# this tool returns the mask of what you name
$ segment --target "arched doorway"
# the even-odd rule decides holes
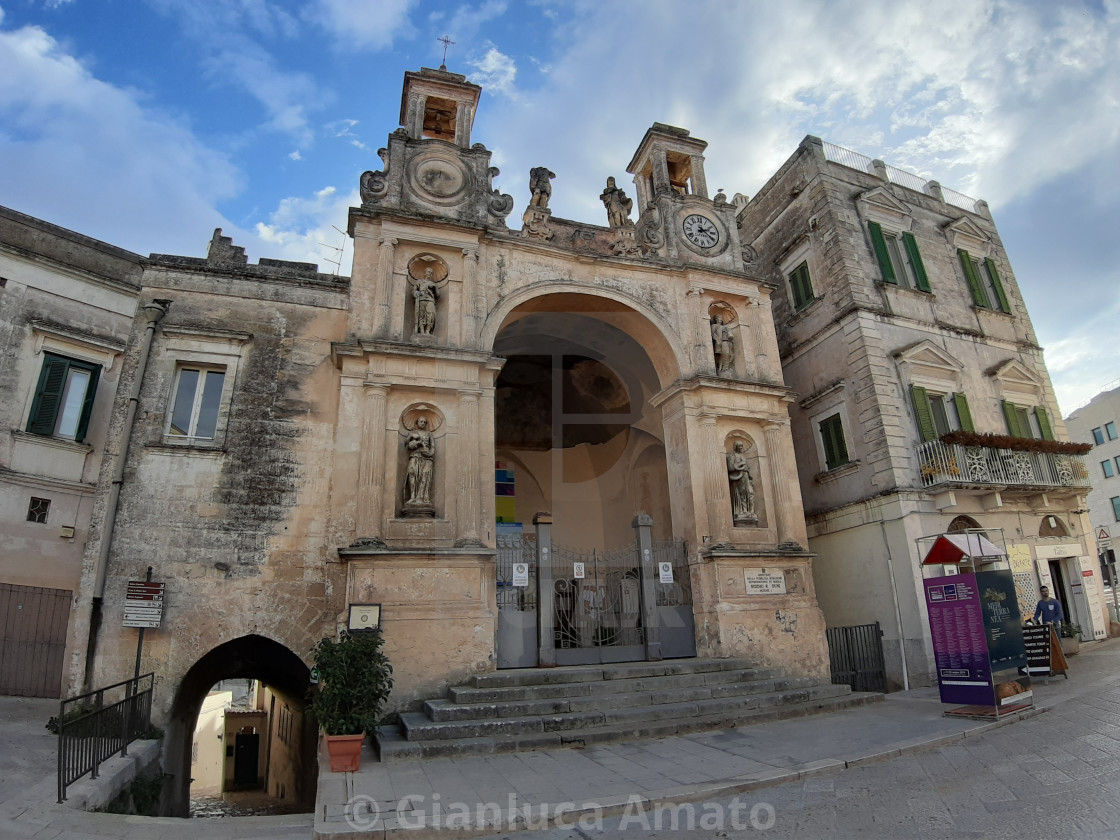
[[[506,360],[495,386],[496,515],[499,540],[498,602],[499,610],[498,667],[537,665],[538,626],[551,640],[557,665],[644,658],[646,629],[659,617],[671,618],[674,655],[695,655],[690,591],[682,541],[674,545],[674,519],[680,515],[672,497],[663,419],[652,399],[678,376],[673,350],[657,327],[646,317],[620,301],[564,291],[526,300],[507,314],[494,339],[493,351]],[[502,571],[532,553],[532,517],[543,510],[551,513],[549,560],[547,596],[539,599],[551,612],[538,623],[535,616],[537,579],[521,586]],[[633,527],[639,513],[652,520],[650,536],[662,560],[678,559],[674,587],[659,580],[657,590],[644,588]],[[642,603],[656,597],[657,607],[643,619]]]
[[[271,739],[262,751],[266,756],[260,771],[267,786],[269,773],[283,777],[285,796],[313,809],[317,774],[316,750],[317,730],[304,712],[304,700],[310,684],[310,671],[306,664],[284,645],[259,635],[247,635],[220,645],[203,656],[189,669],[180,682],[173,701],[165,735],[163,763],[164,771],[169,777],[163,791],[161,813],[168,816],[188,816],[190,790],[192,749],[196,721],[210,688],[222,680],[245,678],[259,680],[290,714],[290,718],[275,713],[276,703],[265,704],[268,719],[259,736],[272,739],[280,725],[286,730],[282,740],[277,737],[273,753]],[[237,744],[228,744],[226,748],[236,750]]]

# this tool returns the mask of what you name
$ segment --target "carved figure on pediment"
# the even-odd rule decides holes
[[[749,462],[745,452],[745,441],[735,440],[732,452],[726,453],[726,464],[730,486],[733,520],[736,525],[757,523],[758,519],[754,509],[755,501],[754,481],[749,468]]]
[[[734,336],[731,329],[719,314],[711,316],[711,334],[718,375],[724,375],[733,373],[734,363]]]
[[[530,185],[531,195],[530,206],[538,207],[544,209],[548,207],[548,203],[552,193],[551,180],[557,176],[546,167],[533,167],[530,172]]]
[[[608,221],[609,226],[613,229],[625,227],[633,227],[634,223],[629,217],[633,206],[633,200],[627,197],[624,191],[616,186],[615,177],[608,177],[606,187],[600,197],[607,211]]]

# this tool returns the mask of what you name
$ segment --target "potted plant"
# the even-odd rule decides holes
[[[325,637],[311,650],[319,681],[318,690],[311,698],[309,710],[316,723],[325,731],[332,772],[355,771],[359,769],[361,747],[366,733],[373,732],[379,720],[382,708],[392,689],[392,666],[381,648],[383,641],[380,631],[351,631],[344,630],[337,641]]]
[[[1076,624],[1068,622],[1062,622],[1059,627],[1060,644],[1064,654],[1068,656],[1076,655],[1079,651],[1080,641],[1082,630],[1080,626]]]

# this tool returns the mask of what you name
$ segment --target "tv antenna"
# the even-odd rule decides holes
[[[337,259],[331,259],[327,257],[323,257],[324,262],[335,265],[334,276],[338,276],[340,270],[346,242],[347,234],[336,226],[332,225],[330,226],[342,236],[342,247],[338,247],[320,242],[320,246],[331,250],[336,253]]]
[[[446,35],[436,40],[443,43],[443,61],[440,68],[441,70],[446,71],[446,56],[448,47],[457,44]]]

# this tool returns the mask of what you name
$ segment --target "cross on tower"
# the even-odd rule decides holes
[[[443,61],[440,70],[446,70],[446,56],[448,47],[457,44],[446,35],[436,40],[444,44],[443,55]]]

